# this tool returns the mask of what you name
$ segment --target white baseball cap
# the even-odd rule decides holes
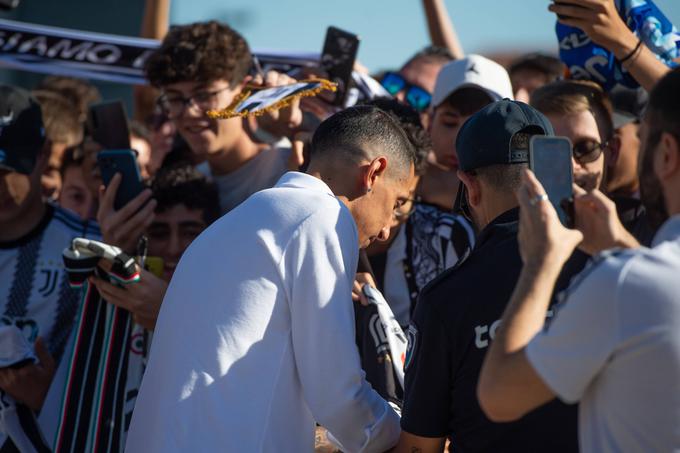
[[[432,101],[432,106],[437,107],[448,97],[457,90],[466,87],[477,87],[488,93],[495,102],[505,98],[514,100],[511,82],[507,71],[499,64],[480,55],[471,54],[462,59],[453,61],[443,66],[438,75]]]

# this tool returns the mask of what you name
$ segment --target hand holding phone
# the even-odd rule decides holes
[[[338,84],[337,90],[332,104],[343,107],[352,78],[352,73],[358,50],[359,42],[359,36],[332,26],[328,28],[321,56],[321,66],[328,74],[328,78],[333,82]]]
[[[117,211],[127,204],[144,190],[144,186],[134,150],[129,149],[124,150],[108,150],[102,151],[97,155],[97,159],[101,172],[103,184],[107,187],[110,185],[111,181],[116,173],[120,173],[122,178],[120,186],[118,189],[114,203],[114,207]]]
[[[568,227],[572,227],[574,223],[573,212],[573,178],[572,155],[572,145],[568,138],[564,137],[544,136],[536,135],[531,138],[529,148],[529,166],[545,190],[548,199],[554,207],[562,224]]]

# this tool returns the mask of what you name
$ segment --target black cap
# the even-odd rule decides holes
[[[45,140],[45,134],[40,106],[27,90],[8,85],[0,85],[0,167],[29,175],[35,167],[36,160]]]
[[[495,165],[522,163],[528,163],[528,150],[511,150],[510,146],[512,137],[519,132],[542,135],[554,135],[552,126],[547,118],[537,110],[525,103],[505,99],[488,105],[470,117],[464,124],[458,134],[456,141],[456,146],[459,162],[459,168],[464,171]]]
[[[623,126],[630,123],[641,120],[645,108],[648,100],[648,95],[644,89],[630,89],[622,87],[615,87],[609,94],[613,107],[613,112],[612,116],[614,129],[618,129]]]

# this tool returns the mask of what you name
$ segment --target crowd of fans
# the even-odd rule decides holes
[[[574,0],[549,6],[563,25],[576,27],[613,55],[613,61],[640,85],[635,89],[577,77],[557,57],[535,53],[519,57],[505,67],[481,55],[464,54],[441,0],[423,1],[433,42],[399,68],[374,75],[388,94],[340,109],[317,96],[259,117],[210,119],[205,112],[229,106],[246,84],[277,86],[296,82],[288,75],[274,72],[252,77],[253,60],[247,41],[229,25],[213,21],[171,26],[144,67],[150,86],[136,89],[136,120],[129,119],[130,143],[147,188],[122,208],[113,207],[121,176],[103,186],[96,155],[104,149],[87,125],[88,109],[103,99],[89,81],[50,75],[30,91],[11,86],[0,86],[0,297],[3,325],[17,328],[31,350],[18,365],[0,357],[0,440],[3,451],[123,451],[155,451],[203,449],[296,451],[309,446],[306,431],[286,417],[307,417],[316,422],[318,451],[412,451],[674,451],[680,448],[680,71],[667,67],[621,18],[613,0]],[[262,264],[262,276],[248,274],[259,258],[245,247],[264,227],[253,221],[267,188],[314,185],[295,172],[318,176],[349,209],[356,224],[345,226],[341,215],[315,198],[290,200],[290,218],[316,207],[337,218],[337,240],[325,238],[321,253],[311,248],[289,264],[275,263],[281,279],[305,279],[307,270],[331,293],[344,282],[307,262],[304,254],[327,253],[329,269],[336,245],[351,275],[346,304],[354,318],[346,336],[353,349],[313,350],[297,345],[302,341],[325,345],[347,325],[344,311],[320,304],[324,316],[299,318],[325,326],[300,325],[292,308],[292,330],[293,360],[303,409],[290,396],[259,395],[272,390],[260,376],[250,376],[261,388],[244,386],[242,395],[192,396],[224,375],[242,376],[247,365],[219,361],[217,375],[208,372],[210,356],[243,340],[218,325],[216,345],[199,342],[214,335],[204,326],[244,291],[256,310],[261,288],[228,287],[211,301],[212,281],[256,280],[275,272]],[[76,356],[89,299],[95,290],[114,313],[128,313],[134,325],[124,343],[123,392],[112,396],[110,419],[106,407],[67,425]],[[565,136],[572,143],[574,229],[563,227],[528,166],[529,143],[534,135]],[[74,288],[61,254],[75,236],[102,241],[137,259],[135,281],[122,284],[110,278],[111,264],[101,260],[82,288]],[[392,352],[376,306],[370,302],[364,284],[380,290],[409,343],[404,358]],[[334,379],[350,388],[365,379],[373,390],[356,390],[347,406],[339,389],[336,400],[317,395],[318,390],[335,397]],[[243,408],[267,398],[280,399],[270,410],[285,412],[249,425],[261,415]],[[341,355],[356,356],[365,374],[320,371],[348,364]],[[267,332],[246,332],[257,338],[242,353],[253,359],[267,343]],[[0,348],[8,357],[24,346],[3,329]],[[257,238],[271,250],[289,247],[274,233]],[[276,210],[263,221],[282,229],[287,215]],[[81,389],[80,399],[100,398],[98,384]],[[104,446],[100,433],[115,425],[117,440]],[[113,315],[92,323],[104,339]],[[173,355],[195,362],[188,378]],[[274,331],[287,321],[276,309],[270,316]],[[182,390],[176,401],[165,401],[173,381]],[[405,377],[401,383],[392,362],[404,363]],[[240,311],[228,324],[249,323]],[[399,410],[400,422],[379,412]],[[260,364],[264,375],[279,372]],[[321,298],[324,290],[306,289]]]

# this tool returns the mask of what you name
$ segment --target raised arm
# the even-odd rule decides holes
[[[456,59],[460,59],[464,57],[463,48],[458,37],[443,0],[423,0],[423,5],[426,16],[431,41],[433,45],[449,49]]]
[[[144,38],[162,40],[168,30],[169,22],[170,0],[146,0],[145,3],[140,36]],[[134,118],[139,121],[144,122],[154,110],[154,105],[156,97],[156,90],[149,86],[134,86]]]
[[[570,0],[569,4],[561,4],[551,3],[548,9],[558,15],[558,19],[561,23],[581,29],[596,43],[611,51],[635,79],[645,90],[650,91],[669,69],[664,63],[657,59],[653,52],[646,47],[633,33],[622,20],[612,0]]]

